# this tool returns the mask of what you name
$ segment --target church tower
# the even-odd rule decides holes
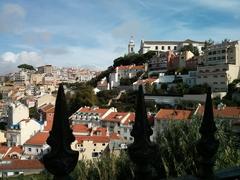
[[[133,38],[133,37],[132,35],[128,45],[128,54],[130,54],[134,53],[135,44]]]

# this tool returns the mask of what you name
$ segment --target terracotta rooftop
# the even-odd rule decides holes
[[[12,146],[14,147],[10,147],[10,151],[5,155],[4,160],[6,160],[13,159],[9,156],[13,153],[17,153],[21,155],[22,153],[23,155],[23,150],[21,146]]]
[[[46,112],[51,109],[54,108],[54,105],[50,104],[44,104],[46,105],[42,105],[39,109],[43,112]]]
[[[75,137],[78,142],[79,143],[83,143],[83,141],[93,141],[93,143],[105,143],[110,141],[109,137],[107,136],[75,136]]]
[[[220,109],[219,110],[215,108],[213,108],[214,116],[214,117],[219,118],[236,118],[236,119],[240,118],[240,107],[224,107]],[[204,106],[202,106],[198,109],[197,114],[201,116],[202,116],[204,112]]]
[[[95,135],[106,136],[107,132],[107,128],[102,127],[98,127],[96,130],[92,130],[93,135]]]
[[[110,135],[110,139],[113,140],[120,140],[121,138],[121,136],[119,134],[115,133],[111,133]]]
[[[49,135],[49,133],[47,132],[39,132],[33,136],[23,144],[28,145],[43,145],[45,144],[47,139]]]
[[[101,120],[103,121],[118,122],[122,122],[120,121],[128,115],[128,113],[126,112],[111,112],[111,113]]]
[[[146,68],[142,65],[137,66],[131,65],[127,66],[119,66],[117,67],[119,71],[120,70],[129,70],[133,69],[138,70],[143,70]]]
[[[127,124],[132,123],[135,121],[135,113],[131,112],[129,116],[126,121],[125,120],[123,124],[125,125],[129,125]]]
[[[188,110],[183,110],[167,109],[160,109],[160,111],[156,114],[155,118],[158,120],[186,120],[190,118],[192,112]]]
[[[5,161],[2,161],[0,168],[0,171],[4,171],[17,170],[25,170],[30,169],[28,170],[39,169],[44,169],[44,166],[40,161],[36,160],[9,160]]]
[[[4,154],[7,153],[7,152],[10,147],[4,146],[0,146],[0,154]]]
[[[151,84],[155,81],[158,80],[153,78],[149,78],[147,79],[139,80],[134,83],[139,85],[142,84],[143,85],[147,83]]]
[[[42,131],[47,131],[48,132],[52,129],[53,121],[54,120],[47,120],[46,122],[46,126],[44,126],[44,130]]]
[[[89,132],[90,130],[86,125],[80,124],[76,124],[72,126],[72,128],[73,132]]]

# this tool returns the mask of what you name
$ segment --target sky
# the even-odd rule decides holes
[[[240,0],[144,0],[37,0],[0,0],[0,74],[11,72],[20,64],[25,63],[35,66],[50,64],[61,67],[65,66],[68,67],[86,66],[95,67],[102,69],[112,65],[114,59],[127,53],[127,45],[132,35],[136,44],[135,51],[139,51],[139,46],[141,39],[146,40],[183,40],[188,39],[205,41],[211,38],[216,42],[221,42],[224,38],[235,40],[240,40]]]

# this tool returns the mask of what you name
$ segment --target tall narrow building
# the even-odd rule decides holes
[[[135,52],[134,50],[135,46],[134,39],[133,41],[133,37],[132,35],[128,45],[128,54],[131,54]]]

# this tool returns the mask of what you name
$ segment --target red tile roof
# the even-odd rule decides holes
[[[121,138],[121,136],[119,134],[115,133],[111,133],[110,135],[110,139],[113,140],[120,140]]]
[[[42,131],[46,131],[49,132],[52,128],[53,120],[50,120],[46,121],[46,126],[44,126],[44,130]]]
[[[75,136],[75,137],[78,142],[79,143],[83,143],[83,141],[93,141],[93,143],[105,143],[110,141],[109,137],[107,136]]]
[[[123,124],[125,125],[129,125],[127,124],[132,123],[135,121],[135,113],[132,113],[132,111],[126,121],[125,120]]]
[[[80,132],[78,133],[85,132],[89,132],[90,130],[86,125],[80,124],[74,124],[76,125],[72,125],[72,128],[73,132]]]
[[[93,135],[95,135],[106,136],[107,132],[107,128],[99,127],[95,130],[92,130]]]
[[[49,133],[47,132],[39,132],[33,136],[23,144],[28,145],[43,145],[45,144],[47,139],[49,135]]]
[[[153,78],[147,78],[149,79],[144,79],[136,81],[136,84],[139,85],[144,85],[148,83],[151,84],[155,81],[157,80]]]
[[[14,147],[9,147],[11,148],[9,152],[5,155],[4,160],[11,159],[10,155],[13,153],[17,153],[21,155],[22,153],[23,155],[23,150],[21,146],[12,146]]]
[[[54,113],[55,111],[55,106],[52,106],[54,107],[49,108],[44,112],[48,113]]]
[[[30,169],[28,170],[39,169],[44,169],[44,166],[40,161],[36,160],[10,160],[5,162],[9,162],[7,163],[2,164],[4,163],[2,163],[0,167],[0,171],[15,170],[25,170]]]
[[[240,118],[240,107],[224,107],[224,108],[217,110],[219,109],[213,108],[214,116],[214,117],[219,118]],[[204,106],[202,106],[198,109],[197,114],[202,116],[204,113]]]
[[[55,105],[49,104],[45,104],[43,105],[39,108],[41,111],[46,113],[47,111],[55,107],[53,106]]]
[[[158,120],[186,120],[190,118],[192,112],[188,110],[183,110],[167,109],[160,109],[160,111],[156,114],[155,118]]]
[[[127,70],[134,69],[139,70],[143,70],[146,68],[142,65],[137,66],[131,65],[127,66],[119,66],[117,67],[119,71],[120,70]]]
[[[8,150],[10,147],[4,146],[0,146],[0,154],[5,154]]]
[[[103,117],[102,121],[117,122],[121,122],[122,119],[128,115],[128,113],[126,112],[112,112],[104,118]]]

